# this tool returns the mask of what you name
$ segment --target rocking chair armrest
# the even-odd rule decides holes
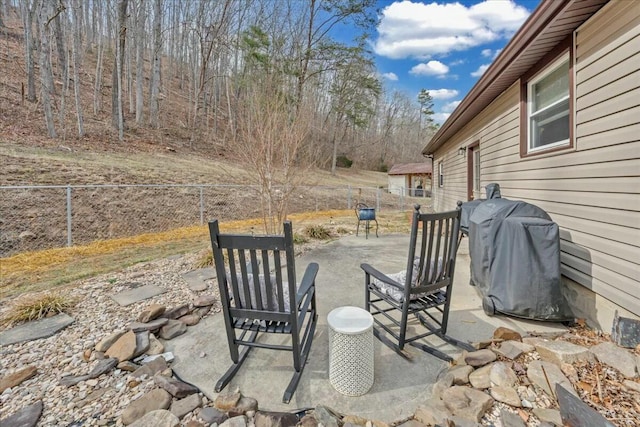
[[[304,296],[308,293],[310,288],[314,285],[316,276],[319,269],[319,265],[315,262],[308,265],[304,274],[297,293],[296,294],[296,302],[300,302]]]
[[[366,263],[362,263],[361,267],[365,272],[368,275],[372,276],[378,280],[385,283],[402,290],[404,289],[404,286],[373,267]]]

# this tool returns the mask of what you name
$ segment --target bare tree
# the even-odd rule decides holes
[[[52,106],[54,90],[54,85],[51,67],[50,45],[49,42],[51,36],[50,31],[50,19],[53,15],[51,2],[56,0],[41,0],[38,12],[38,23],[40,30],[40,48],[39,57],[41,90],[41,96],[49,138],[57,138],[52,110]]]
[[[104,29],[103,20],[100,19],[95,21],[95,29],[94,34],[97,34],[97,41],[98,45],[97,50],[97,55],[95,76],[94,83],[93,112],[95,116],[102,111],[102,100],[103,78],[104,41],[102,35]],[[102,15],[103,7],[102,2],[98,2],[95,4],[96,10],[94,14]]]
[[[153,45],[153,56],[151,80],[150,91],[150,123],[154,129],[159,127],[159,105],[160,83],[161,54],[162,44],[162,0],[155,0],[154,5]]]
[[[122,85],[123,73],[124,55],[126,39],[126,23],[128,0],[118,0],[117,9],[117,32],[114,67],[112,77],[112,122],[118,131],[119,139],[123,141],[124,126],[124,122],[122,100]]]
[[[281,233],[282,223],[288,212],[288,204],[294,191],[300,183],[303,176],[303,170],[309,164],[300,158],[301,149],[310,129],[310,109],[305,106],[299,107],[296,115],[296,107],[282,89],[281,81],[277,75],[265,74],[259,77],[255,76],[246,83],[246,88],[239,107],[237,136],[233,145],[233,151],[238,159],[247,165],[247,170],[258,183],[265,233]]]
[[[84,134],[84,128],[83,109],[81,101],[80,76],[80,70],[82,66],[81,49],[82,51],[81,40],[80,30],[81,32],[80,17],[82,16],[81,9],[81,0],[73,0],[72,10],[73,30],[73,42],[72,46],[73,64],[73,77],[76,113],[78,130],[78,135],[83,138]]]
[[[23,23],[25,46],[25,53],[27,76],[27,100],[30,102],[35,102],[36,100],[35,77],[33,53],[34,49],[33,26],[33,19],[35,7],[35,1],[31,0],[24,0],[20,2]]]
[[[144,78],[144,63],[145,31],[146,13],[144,0],[139,0],[136,9],[136,82],[136,104],[135,108],[136,118],[136,123],[141,124],[143,121],[144,100],[143,96]]]

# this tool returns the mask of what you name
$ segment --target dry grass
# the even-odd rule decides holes
[[[165,232],[144,234],[133,237],[94,242],[88,245],[24,253],[12,257],[0,259],[0,292],[3,299],[33,292],[58,289],[73,285],[78,280],[122,269],[135,264],[178,254],[193,253],[210,253],[210,245],[207,226],[181,228]],[[302,236],[305,229],[318,229],[333,230],[330,235],[340,235],[355,231],[355,217],[351,210],[333,210],[329,211],[294,214],[289,216],[297,233]],[[381,231],[391,233],[408,233],[409,227],[405,214],[400,213],[378,215]],[[259,219],[220,223],[221,231],[253,232],[261,234],[262,224]],[[211,263],[204,254],[201,260],[203,266]],[[305,244],[300,241],[296,244]]]
[[[0,320],[0,325],[10,326],[16,324],[40,319],[61,313],[66,312],[76,304],[75,300],[64,295],[55,295],[51,293],[33,295],[32,294],[24,296],[14,301],[8,311]]]

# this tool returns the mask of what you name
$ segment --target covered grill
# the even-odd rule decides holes
[[[473,201],[471,206],[467,207],[468,221],[469,251],[471,259],[471,284],[476,286],[483,297],[483,310],[490,315],[501,313],[531,319],[561,321],[572,319],[572,313],[562,293],[561,287],[559,227],[543,209],[529,203],[501,198],[494,198],[480,201]],[[464,213],[466,204],[462,204]]]

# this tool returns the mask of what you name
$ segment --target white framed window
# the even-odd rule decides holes
[[[535,77],[527,82],[527,152],[530,153],[551,148],[570,145],[571,108],[570,89],[570,54],[566,53],[549,65]]]
[[[443,167],[443,163],[441,160],[438,164],[438,183],[439,187],[443,187],[444,185],[444,178]]]

